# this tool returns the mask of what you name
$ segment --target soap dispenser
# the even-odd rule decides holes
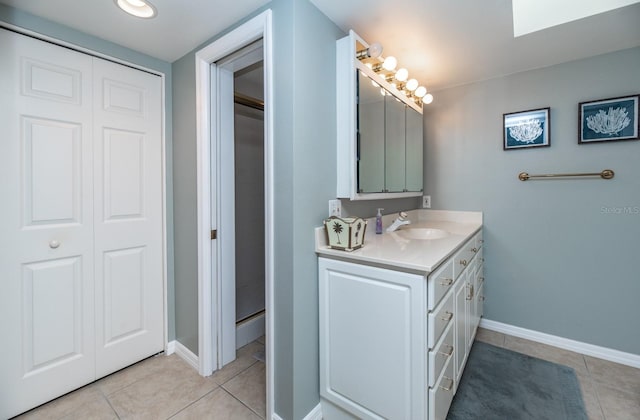
[[[376,221],[376,234],[382,234],[383,230],[382,221],[382,216],[381,211],[385,209],[382,208],[378,208],[377,210]]]

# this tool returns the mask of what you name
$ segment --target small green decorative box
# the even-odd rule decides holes
[[[367,222],[359,217],[341,218],[334,216],[324,220],[325,229],[327,236],[327,242],[331,248],[348,251],[352,251],[363,247]]]

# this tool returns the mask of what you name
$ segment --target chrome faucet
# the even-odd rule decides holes
[[[392,232],[396,231],[399,227],[403,225],[407,225],[411,223],[411,221],[407,219],[408,215],[406,212],[402,211],[403,212],[399,212],[399,217],[395,219],[393,223],[386,229],[386,232]]]

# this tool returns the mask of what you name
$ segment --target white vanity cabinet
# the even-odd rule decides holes
[[[455,351],[455,386],[457,390],[471,347],[473,343],[482,312],[483,301],[477,297],[479,273],[482,273],[482,232],[479,232],[471,239],[455,254],[454,259],[458,269],[458,276],[456,280],[454,289],[455,303],[454,314],[456,318],[454,339]]]
[[[417,419],[444,420],[448,412],[482,312],[482,301],[473,297],[473,290],[483,287],[477,284],[482,272],[479,262],[481,232],[477,232],[431,272],[391,267],[383,268],[379,265],[321,254],[319,258],[320,368],[320,392],[322,399],[323,418],[330,420],[339,419]]]

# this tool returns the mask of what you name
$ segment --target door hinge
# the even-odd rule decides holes
[[[217,239],[217,230],[211,230],[211,240],[213,240]]]

